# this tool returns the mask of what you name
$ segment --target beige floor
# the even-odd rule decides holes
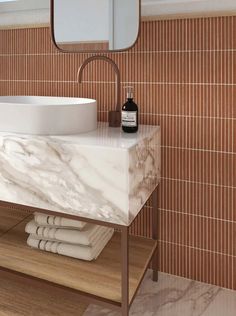
[[[134,302],[130,312],[130,316],[236,316],[236,291],[232,291],[209,285],[169,275],[160,273],[159,278],[159,282],[155,284],[151,280],[151,273],[149,270],[148,272],[137,297]],[[117,316],[121,314],[103,309],[94,305],[90,305],[84,315],[85,316]]]

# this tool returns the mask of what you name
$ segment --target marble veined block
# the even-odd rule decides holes
[[[119,224],[128,226],[140,211],[152,192],[160,181],[161,158],[160,139],[160,126],[140,126],[138,134],[125,134],[118,128],[109,128],[107,123],[99,123],[98,130],[84,134],[64,136],[34,136],[4,133],[0,133],[0,200],[13,203],[62,213],[67,214]]]

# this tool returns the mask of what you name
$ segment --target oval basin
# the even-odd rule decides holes
[[[97,104],[96,100],[81,98],[51,97],[32,96],[0,96],[0,132],[6,132],[37,135],[63,135],[85,133],[97,129]]]

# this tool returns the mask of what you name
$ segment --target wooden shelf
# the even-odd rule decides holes
[[[0,237],[5,233],[16,225],[30,215],[31,214],[27,211],[20,210],[22,211],[12,208],[7,208],[0,205]]]
[[[47,285],[40,282],[25,278],[1,271],[0,272],[0,316],[27,316],[31,315],[44,316],[63,316],[67,315],[74,316],[82,316],[89,305],[81,302],[80,298],[76,293],[72,293],[67,290],[60,289],[53,286]]]
[[[92,262],[87,262],[32,249],[26,245],[27,236],[24,231],[24,227],[30,218],[21,222],[3,235],[0,237],[0,267],[38,279],[43,280],[65,287],[94,296],[100,297],[113,303],[121,304],[121,254],[120,233],[115,233],[112,239],[97,260]],[[149,261],[156,247],[156,241],[149,239],[130,236],[130,276],[129,280],[130,292],[130,303],[134,296],[147,267]]]

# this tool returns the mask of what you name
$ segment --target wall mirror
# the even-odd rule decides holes
[[[236,0],[154,0],[141,0],[141,12],[142,20],[161,20],[165,19],[188,18],[195,17],[232,15],[236,14]],[[0,0],[0,29],[28,28],[37,27],[48,27],[50,23],[50,0]],[[115,0],[120,3],[123,2],[126,4],[132,2],[132,0]],[[68,4],[72,0],[54,0],[54,2],[64,2]],[[95,0],[93,1],[100,4],[104,0]],[[88,3],[89,0],[80,1]],[[74,0],[74,2],[81,2],[78,0]],[[134,0],[135,3],[139,2]],[[131,25],[131,19],[129,25]]]
[[[153,0],[141,0],[141,12],[142,20],[160,20],[210,16],[236,15],[236,0]],[[11,29],[39,27],[49,27],[50,23],[50,0],[0,0],[0,30]],[[128,19],[128,26],[125,30],[125,36],[127,35],[130,27],[135,27],[131,19],[128,15],[129,11],[128,5],[132,6],[136,4],[136,9],[139,1],[135,0],[115,0],[114,4],[123,2],[126,6],[125,14],[122,19]],[[54,0],[58,7],[58,3],[61,2],[68,5],[71,2],[80,3],[78,2],[89,3],[91,0]],[[108,2],[111,0],[92,0],[96,5],[102,6],[103,1]],[[99,29],[101,22],[94,29]],[[130,9],[133,15],[136,12]],[[60,23],[66,23],[62,19]],[[108,14],[106,15],[106,22],[108,18]],[[90,9],[90,14],[94,11]],[[66,22],[70,22],[69,18]]]
[[[60,50],[74,52],[78,52],[121,51],[126,50],[133,46],[138,38],[140,21],[140,0],[66,0],[51,0],[51,24],[53,39],[55,44]]]

